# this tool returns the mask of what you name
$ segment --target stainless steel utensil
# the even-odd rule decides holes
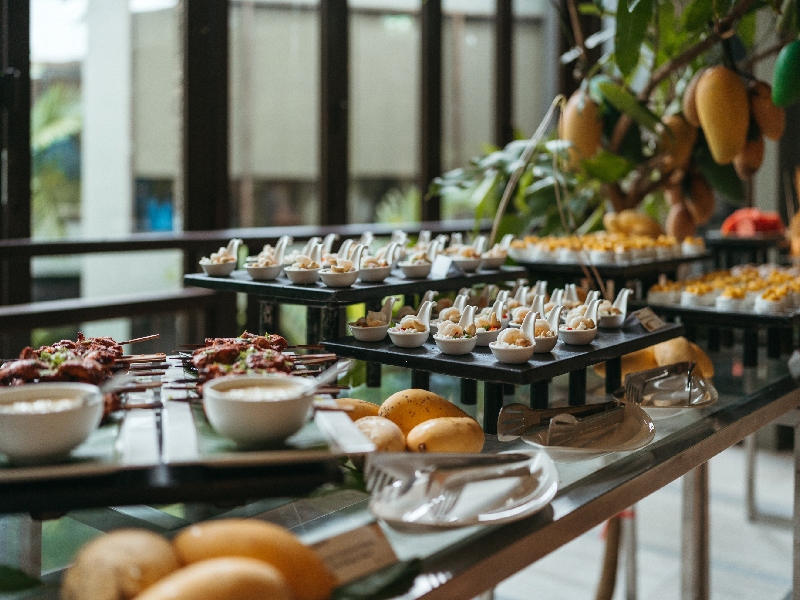
[[[582,447],[624,421],[625,413],[625,406],[619,406],[603,412],[579,419],[569,414],[560,414],[551,419],[548,429],[546,446],[567,446]]]
[[[499,413],[497,425],[498,437],[501,441],[509,441],[528,434],[535,428],[548,422],[558,414],[569,414],[577,416],[589,416],[615,408],[620,404],[616,400],[602,403],[578,406],[572,406],[544,409],[534,409],[519,403],[504,405]]]
[[[630,402],[641,404],[646,391],[646,387],[656,381],[670,377],[684,374],[688,377],[689,383],[689,396],[691,393],[691,376],[695,366],[695,362],[685,361],[651,369],[628,375],[625,380],[625,399]]]

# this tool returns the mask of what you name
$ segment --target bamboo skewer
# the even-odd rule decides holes
[[[138,338],[134,338],[126,341],[118,342],[121,345],[125,345],[132,344],[155,339],[159,338],[161,334],[155,333],[157,334],[152,334],[147,336],[143,336]]]

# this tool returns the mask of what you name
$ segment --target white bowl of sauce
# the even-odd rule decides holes
[[[40,464],[64,460],[72,450],[84,442],[100,423],[103,412],[102,396],[97,386],[81,383],[33,383],[0,389],[0,450],[13,464]]]
[[[302,428],[308,416],[313,401],[316,384],[313,379],[281,375],[234,375],[211,380],[203,385],[204,407],[210,424],[221,435],[231,439],[243,446],[265,446],[278,445]]]

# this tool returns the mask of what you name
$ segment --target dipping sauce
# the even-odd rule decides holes
[[[270,385],[246,386],[230,388],[223,391],[219,390],[221,397],[226,400],[261,401],[278,401],[292,399],[305,395],[306,386],[288,382],[284,383],[283,382]]]
[[[0,414],[41,414],[67,411],[79,407],[82,403],[82,399],[60,398],[62,399],[41,399],[29,401],[21,401],[5,404],[0,404]]]

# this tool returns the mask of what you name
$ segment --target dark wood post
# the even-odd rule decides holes
[[[438,196],[424,200],[430,182],[441,174],[442,168],[442,19],[441,0],[425,0],[420,10],[421,33],[420,108],[420,156],[418,185],[422,199],[421,216],[423,221],[434,221],[440,219],[440,200]]]
[[[513,55],[513,13],[512,0],[496,0],[495,33],[494,103],[494,143],[501,148],[513,140],[514,132],[512,117],[513,105],[512,101],[513,91],[512,63]]]

